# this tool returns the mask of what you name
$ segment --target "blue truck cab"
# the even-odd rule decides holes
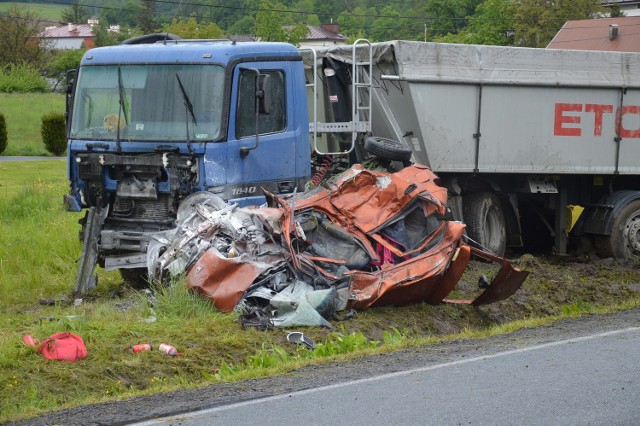
[[[89,210],[82,221],[84,245],[82,260],[75,291],[85,292],[96,262],[107,269],[144,268],[144,254],[151,235],[173,227],[179,205],[189,194],[206,191],[242,205],[263,203],[262,189],[281,195],[301,190],[310,176],[309,124],[303,60],[295,46],[283,43],[239,43],[211,40],[170,40],[151,44],[126,44],[89,50],[84,56],[68,95],[68,173],[71,191],[63,197],[68,211]]]

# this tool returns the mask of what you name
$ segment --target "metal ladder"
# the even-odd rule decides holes
[[[317,52],[312,48],[303,48],[298,50],[311,51],[313,59],[312,69],[313,73],[313,81],[305,85],[312,88],[313,96],[313,119],[309,124],[309,132],[313,134],[313,140],[314,150],[321,155],[341,155],[351,153],[354,149],[358,134],[363,133],[369,133],[371,129],[372,78],[372,45],[367,39],[357,39],[352,46],[352,118],[350,122],[319,123],[317,119]],[[349,150],[334,152],[322,152],[318,147],[318,133],[352,133],[351,144]],[[367,56],[365,61],[357,62],[357,51],[360,46],[367,48]],[[361,113],[367,111],[367,119],[361,119]],[[359,67],[365,68],[361,74],[359,71]],[[368,97],[363,96],[368,90]]]

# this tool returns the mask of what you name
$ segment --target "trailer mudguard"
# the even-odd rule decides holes
[[[584,222],[582,230],[585,233],[601,235],[610,235],[612,230],[613,221],[628,204],[636,200],[640,199],[640,191],[630,190],[622,190],[613,192],[603,197],[598,204],[587,206],[584,215]]]

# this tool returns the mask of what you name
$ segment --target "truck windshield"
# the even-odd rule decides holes
[[[131,65],[87,66],[81,67],[76,88],[70,135],[72,139],[101,140],[141,141],[171,141],[175,142],[192,140],[196,141],[213,140],[219,138],[224,86],[224,68],[216,65],[168,65]]]

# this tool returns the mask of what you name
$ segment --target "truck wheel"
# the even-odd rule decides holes
[[[473,193],[463,196],[463,213],[467,235],[474,241],[480,244],[482,248],[487,250],[498,256],[504,256],[506,248],[506,223],[504,214],[498,198],[494,194],[487,192]]]
[[[388,160],[405,162],[411,160],[412,150],[400,142],[394,140],[378,137],[367,137],[365,140],[364,147],[367,152],[377,156]]]
[[[177,213],[176,223],[180,224],[187,218],[189,214],[195,211],[195,206],[200,205],[206,205],[215,209],[216,210],[220,210],[226,207],[227,205],[223,199],[217,195],[207,191],[201,191],[190,194],[183,200],[178,208]]]
[[[640,200],[636,200],[628,204],[614,219],[611,234],[607,236],[596,236],[596,247],[598,255],[602,257],[607,257],[626,258],[634,260],[640,259]]]

